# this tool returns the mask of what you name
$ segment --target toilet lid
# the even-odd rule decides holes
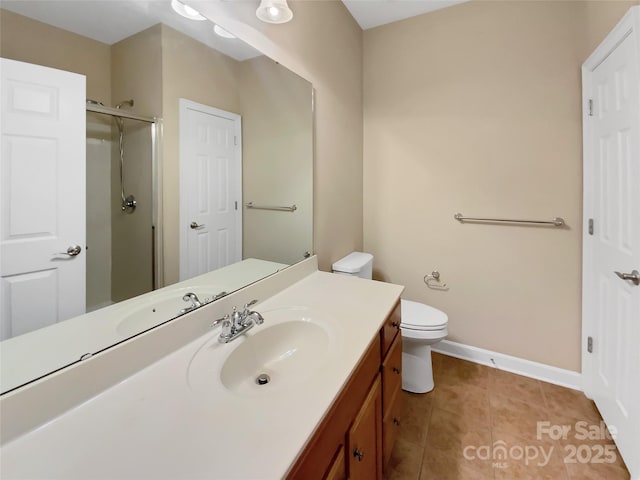
[[[443,328],[447,325],[448,317],[445,313],[433,307],[424,304],[403,299],[401,302],[401,327],[419,330],[431,330]]]

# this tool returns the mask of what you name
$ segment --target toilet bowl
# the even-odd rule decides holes
[[[414,393],[425,393],[431,391],[434,387],[431,353],[431,345],[443,340],[448,335],[448,316],[443,312],[430,306],[417,302],[401,299],[401,330],[403,345],[402,372],[402,389]]]
[[[401,331],[403,348],[402,363],[402,388],[407,391],[415,393],[425,393],[431,391],[434,387],[431,353],[431,346],[445,338],[448,333],[448,318],[445,313],[437,309],[421,303],[401,299]],[[367,279],[372,279],[372,268],[373,256],[367,253],[359,252],[353,252],[332,265],[332,272]]]

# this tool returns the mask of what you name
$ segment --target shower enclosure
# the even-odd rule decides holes
[[[157,287],[157,184],[157,161],[156,157],[157,125],[156,119],[133,114],[128,110],[133,104],[132,99],[118,104],[117,108],[106,107],[95,101],[87,101],[87,119],[86,155],[87,169],[86,296],[86,310],[92,311],[150,291]]]

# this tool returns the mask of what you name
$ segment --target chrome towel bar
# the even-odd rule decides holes
[[[254,205],[252,201],[245,204],[246,209],[250,209],[269,210],[276,211],[293,212],[297,210],[297,206],[295,204],[291,206],[264,206]]]
[[[485,218],[465,217],[460,213],[454,214],[454,219],[455,219],[462,223],[465,221],[474,221],[487,222],[508,223],[528,224],[545,225],[550,225],[560,227],[565,225],[564,219],[560,217],[556,217],[551,221],[520,220],[518,219],[503,219]]]

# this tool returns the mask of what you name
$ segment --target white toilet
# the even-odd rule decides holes
[[[407,391],[415,393],[425,393],[431,391],[434,387],[431,353],[431,345],[443,340],[448,335],[448,316],[443,312],[430,306],[417,302],[401,299],[401,330],[403,346],[402,388]],[[333,272],[368,279],[372,279],[372,269],[373,255],[366,253],[354,252],[334,263],[332,267]]]
[[[431,391],[434,387],[431,353],[431,345],[443,340],[448,335],[448,316],[443,312],[430,306],[417,302],[401,299],[401,328],[403,344],[402,375],[402,388],[407,391],[415,393],[425,393]]]

